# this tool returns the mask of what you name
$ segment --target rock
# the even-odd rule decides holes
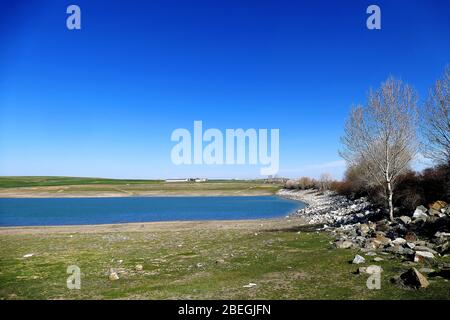
[[[448,232],[438,232],[440,231],[436,232],[434,236],[440,238],[450,238],[450,233]]]
[[[254,283],[249,283],[249,284],[242,286],[245,288],[250,288],[258,285]]]
[[[406,241],[407,240],[409,242],[413,242],[417,240],[417,237],[415,233],[411,231],[409,231],[409,233],[408,231],[404,237]]]
[[[364,248],[368,250],[374,250],[378,248],[381,244],[380,242],[374,239],[372,240],[368,240],[365,245]]]
[[[439,217],[441,216],[441,212],[437,210],[433,209],[429,209],[429,215],[432,216]]]
[[[366,235],[370,230],[369,226],[366,224],[362,224],[359,226],[359,230],[361,234],[362,235]]]
[[[34,254],[32,253],[28,254],[26,254],[22,257],[24,258],[28,258],[34,256]]]
[[[109,275],[109,279],[110,281],[114,281],[119,280],[119,278],[118,274],[114,269],[110,269]]]
[[[391,242],[395,245],[403,245],[407,243],[408,242],[404,239],[399,237],[397,238]]]
[[[352,263],[355,264],[360,264],[365,263],[365,258],[359,255],[356,255],[353,260]]]
[[[411,268],[400,276],[400,279],[403,285],[416,289],[425,288],[429,286],[429,283],[426,277],[415,268]]]
[[[371,251],[369,252],[367,252],[366,255],[369,256],[376,256],[377,254],[375,252]]]
[[[359,274],[366,274],[367,272],[367,267],[359,267],[356,273]]]
[[[143,265],[139,264],[135,266],[135,270],[138,271],[142,271],[143,269]]]
[[[373,265],[371,265],[367,267],[359,267],[357,271],[358,274],[372,274],[379,273],[383,272],[383,269],[379,266]]]
[[[424,268],[419,269],[419,272],[427,274],[434,273],[435,271],[434,269],[430,268],[422,267]]]
[[[412,242],[408,242],[406,243],[407,247],[409,247],[410,249],[414,249],[416,245]]]
[[[198,263],[196,264],[197,268],[202,268],[203,266],[203,264],[202,263]]]
[[[383,235],[381,234],[377,234],[375,240],[379,242],[382,245],[386,245],[391,243],[391,240]]]
[[[438,252],[442,255],[450,253],[450,241],[446,241],[446,242],[440,245],[436,248]]]
[[[445,209],[447,205],[448,204],[444,201],[443,201],[437,200],[439,201],[436,201],[429,205],[429,208],[437,211],[441,211],[441,209]]]
[[[399,220],[403,222],[405,224],[409,224],[411,222],[411,218],[407,216],[402,216],[398,218],[400,219]]]
[[[414,258],[414,262],[422,262],[429,261],[434,262],[434,260],[435,258],[433,253],[426,251],[416,251],[415,254]]]
[[[366,272],[370,274],[379,273],[383,272],[383,269],[379,266],[375,265],[371,265],[367,267]]]
[[[379,262],[384,261],[384,259],[380,257],[376,257],[372,260],[375,262]]]
[[[408,248],[404,248],[404,247],[397,245],[390,247],[384,249],[385,252],[387,252],[399,255],[413,255],[414,253],[414,251]]]
[[[413,214],[413,218],[418,219],[427,219],[428,217],[427,213],[427,209],[423,206],[422,205],[417,207]]]
[[[432,255],[437,255],[438,253],[434,250],[426,246],[417,245],[414,247],[414,251],[424,251],[434,254]]]
[[[353,245],[353,243],[349,241],[345,240],[344,241],[340,240],[336,242],[335,243],[336,248],[343,249],[347,249],[352,247]]]

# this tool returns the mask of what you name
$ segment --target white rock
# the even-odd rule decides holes
[[[138,271],[142,271],[143,270],[143,266],[140,264],[139,264],[135,266],[135,270]]]
[[[425,259],[433,259],[435,258],[433,253],[426,251],[416,251],[415,253],[414,262],[419,262]]]
[[[245,288],[250,288],[258,285],[254,283],[249,283],[249,284],[242,286]]]
[[[28,258],[34,256],[34,254],[32,253],[28,254],[26,254],[22,257],[24,258]]]
[[[393,244],[398,245],[403,245],[407,243],[408,242],[404,239],[399,237],[392,241]]]
[[[355,264],[360,264],[365,262],[365,258],[359,255],[356,255],[353,260],[352,263]]]
[[[117,273],[118,272],[112,271],[109,274],[109,280],[114,281],[119,280],[119,277]]]
[[[406,244],[410,249],[414,249],[416,245],[415,244],[411,242],[407,242]]]
[[[373,259],[375,262],[379,262],[384,261],[384,259],[380,257],[376,257]]]

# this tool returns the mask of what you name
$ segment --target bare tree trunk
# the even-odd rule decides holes
[[[389,215],[391,221],[395,220],[394,219],[393,214],[394,209],[393,206],[393,192],[391,184],[391,182],[387,182],[388,196]]]

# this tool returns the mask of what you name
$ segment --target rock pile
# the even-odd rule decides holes
[[[283,197],[301,201],[307,203],[306,207],[298,210],[292,214],[306,218],[310,224],[317,224],[338,225],[355,223],[361,221],[367,221],[371,215],[379,212],[379,210],[373,210],[372,206],[366,198],[360,198],[355,200],[351,200],[343,196],[337,195],[336,193],[329,191],[320,192],[315,190],[287,190],[283,189],[277,194]]]
[[[279,194],[284,197],[298,200],[308,203],[307,207],[299,210],[293,214],[306,218],[310,224],[325,224],[324,228],[332,233],[336,239],[333,244],[337,248],[344,249],[355,248],[369,256],[375,253],[381,253],[400,257],[407,265],[412,266],[419,264],[429,268],[435,268],[439,270],[433,273],[448,276],[450,265],[439,262],[439,257],[450,254],[450,205],[442,201],[437,201],[429,205],[428,209],[423,206],[418,206],[411,216],[404,215],[396,218],[392,221],[381,218],[381,211],[376,209],[364,198],[350,200],[329,191],[321,192],[310,190],[293,191],[289,190],[282,190]],[[426,277],[415,269],[399,280],[406,285],[413,282],[416,284],[412,287],[426,288]],[[357,255],[352,263],[363,263],[362,257]],[[377,261],[383,261],[382,258],[377,257]]]

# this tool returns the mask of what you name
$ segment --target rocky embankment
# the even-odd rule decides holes
[[[358,264],[365,263],[367,259],[378,263],[393,256],[401,257],[404,265],[411,268],[407,271],[394,280],[409,287],[419,288],[428,286],[427,278],[422,273],[432,276],[441,276],[448,279],[450,275],[450,264],[442,262],[440,258],[450,254],[450,204],[438,200],[427,207],[419,206],[409,215],[398,216],[392,222],[385,218],[386,214],[375,208],[364,198],[352,200],[329,191],[321,192],[314,190],[281,190],[278,195],[291,199],[299,200],[307,203],[307,207],[299,210],[293,214],[306,218],[309,223],[321,225],[318,230],[325,230],[333,234],[336,239],[333,244],[336,248],[345,249],[353,248],[359,250],[361,255],[356,255],[353,263]],[[366,267],[358,268],[358,272],[366,272]]]

